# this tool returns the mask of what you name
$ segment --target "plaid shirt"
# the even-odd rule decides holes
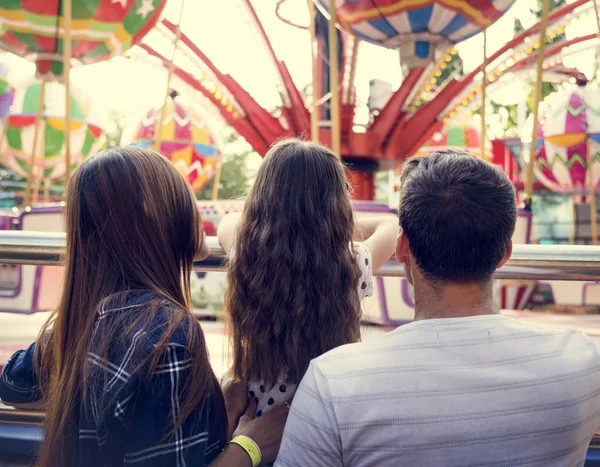
[[[78,464],[91,467],[128,465],[149,467],[168,466],[186,467],[207,465],[219,454],[224,445],[219,426],[209,428],[209,420],[219,420],[221,416],[214,416],[215,405],[208,401],[202,411],[192,415],[173,433],[173,420],[178,418],[183,388],[188,377],[191,360],[187,354],[183,329],[174,333],[153,375],[144,374],[144,367],[140,366],[141,358],[154,347],[161,337],[160,331],[164,322],[164,309],[158,308],[153,329],[139,328],[120,336],[120,341],[111,343],[106,359],[98,351],[104,325],[117,314],[144,313],[150,301],[158,299],[150,292],[130,292],[117,308],[103,307],[98,314],[88,360],[90,367],[86,406],[80,402],[78,430]],[[28,349],[15,353],[6,365],[0,379],[0,398],[11,403],[27,403],[39,400],[41,396],[33,367],[34,347],[33,343]]]

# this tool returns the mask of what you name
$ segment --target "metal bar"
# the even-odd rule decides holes
[[[482,101],[481,108],[481,159],[486,160],[485,152],[486,140],[486,105],[487,71],[487,28],[483,30],[483,51],[482,74],[482,88],[481,99]]]
[[[155,124],[153,143],[152,145],[155,151],[161,152],[162,132],[163,127],[166,116],[166,110],[172,90],[171,89],[171,85],[175,67],[174,61],[176,57],[181,36],[181,23],[185,4],[185,0],[181,0],[179,15],[179,19],[176,27],[175,36],[173,40],[173,49],[170,62],[169,61],[166,88],[166,93],[161,107],[158,113],[159,117]]]
[[[336,24],[337,20],[336,5],[335,0],[329,0],[329,12],[330,16],[329,21],[329,69],[331,97],[330,104],[331,132],[331,150],[341,158],[341,132],[340,109],[339,89],[338,50],[338,41]]]
[[[318,73],[317,67],[318,53],[318,47],[316,35],[316,26],[315,21],[316,9],[313,0],[307,0],[310,20],[310,27],[309,27],[311,42],[311,54],[312,76],[312,97],[310,117],[311,117],[311,137],[312,141],[317,143],[319,142],[318,101],[317,91]]]
[[[65,143],[65,186],[69,182],[71,174],[71,120],[72,116],[71,95],[71,87],[70,76],[72,49],[71,36],[72,14],[72,0],[63,0],[64,39],[63,44],[64,58],[63,62],[64,82],[66,98],[65,105],[65,129],[64,133]]]
[[[544,54],[546,43],[546,32],[548,21],[549,0],[543,0],[542,5],[542,15],[540,23],[540,30],[539,47],[537,57],[536,79],[534,91],[532,137],[529,150],[529,160],[526,168],[525,187],[525,204],[530,210],[532,201],[534,176],[534,162],[536,149],[539,119],[539,106],[542,95],[543,73]]]
[[[508,264],[497,271],[495,277],[499,279],[542,280],[586,280],[595,281],[600,280],[600,246],[574,245],[514,245],[512,256]],[[66,238],[64,233],[55,233],[24,231],[0,231],[0,264],[55,265],[60,264],[60,257],[64,251]],[[207,241],[211,249],[211,255],[204,261],[195,263],[194,271],[226,271],[223,262],[225,254],[216,237],[209,237]],[[378,271],[375,275],[398,277],[404,277],[403,267],[392,259]]]
[[[24,206],[28,206],[30,204],[31,198],[34,188],[34,182],[33,178],[35,174],[36,155],[39,138],[40,127],[44,125],[43,118],[45,99],[45,90],[46,82],[42,80],[40,83],[40,91],[33,139],[30,163],[26,180],[24,199]]]

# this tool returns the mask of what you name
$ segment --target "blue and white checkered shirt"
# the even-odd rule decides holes
[[[159,364],[153,374],[145,374],[141,359],[161,340],[165,314],[158,311],[150,329],[145,328],[129,329],[125,326],[119,342],[112,342],[106,356],[101,356],[99,351],[104,325],[119,314],[122,321],[124,314],[143,313],[150,303],[159,299],[151,292],[131,292],[118,308],[104,307],[98,314],[88,360],[90,367],[86,404],[80,403],[78,432],[78,464],[92,467],[134,465],[149,467],[168,466],[186,467],[207,465],[220,453],[224,445],[218,421],[221,417],[218,406],[214,401],[208,401],[201,412],[193,414],[173,434],[173,420],[178,418],[181,400],[192,361],[186,351],[184,330],[176,330],[166,348]],[[28,403],[38,401],[41,396],[33,365],[35,343],[27,349],[15,353],[5,367],[0,379],[0,399],[10,403]]]

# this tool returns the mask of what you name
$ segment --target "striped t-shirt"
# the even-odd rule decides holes
[[[579,331],[568,329],[538,330],[501,314],[464,318],[422,320],[403,326],[378,340],[342,346],[314,360],[299,387],[293,402],[276,466],[461,466],[520,466],[559,467],[583,465],[590,439],[600,426],[600,354],[595,344]]]

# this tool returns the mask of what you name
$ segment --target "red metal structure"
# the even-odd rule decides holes
[[[450,48],[427,67],[411,69],[405,76],[401,84],[378,114],[373,116],[367,128],[357,128],[353,123],[356,100],[354,85],[357,57],[357,39],[339,30],[339,74],[341,145],[341,157],[348,163],[354,195],[357,199],[369,200],[374,198],[374,171],[395,168],[412,154],[451,118],[476,110],[481,101],[482,65],[462,77],[454,72],[440,82],[435,78],[456,51]],[[196,68],[174,66],[174,76],[202,94],[231,126],[261,155],[265,154],[270,144],[282,138],[292,136],[308,137],[310,133],[309,99],[297,88],[285,63],[277,57],[265,29],[250,0],[239,0],[247,10],[250,26],[254,27],[277,71],[280,84],[278,88],[282,104],[280,115],[274,115],[264,108],[230,76],[221,72],[201,50],[182,32],[180,40],[180,51]],[[488,57],[486,71],[488,86],[493,86],[505,73],[516,73],[535,66],[536,52],[540,43],[540,25],[536,24],[522,32]],[[566,24],[583,15],[593,14],[593,5],[586,0],[578,0],[549,13],[547,35],[551,38],[563,32]],[[564,79],[577,78],[577,70],[565,70],[560,60],[561,52],[566,48],[598,39],[594,33],[571,40],[551,44],[546,47],[544,70],[564,75]],[[323,96],[329,92],[327,74],[328,53],[325,34],[319,32],[320,25],[317,19],[317,44],[320,60],[317,65],[319,80],[314,95]],[[139,58],[155,57],[166,67],[171,61],[146,43],[132,49],[132,56]],[[175,37],[176,25],[164,19],[156,28],[170,42]],[[331,128],[321,125],[319,129],[319,141],[327,145],[331,144]],[[319,104],[318,111],[320,115],[332,111],[327,105]]]

